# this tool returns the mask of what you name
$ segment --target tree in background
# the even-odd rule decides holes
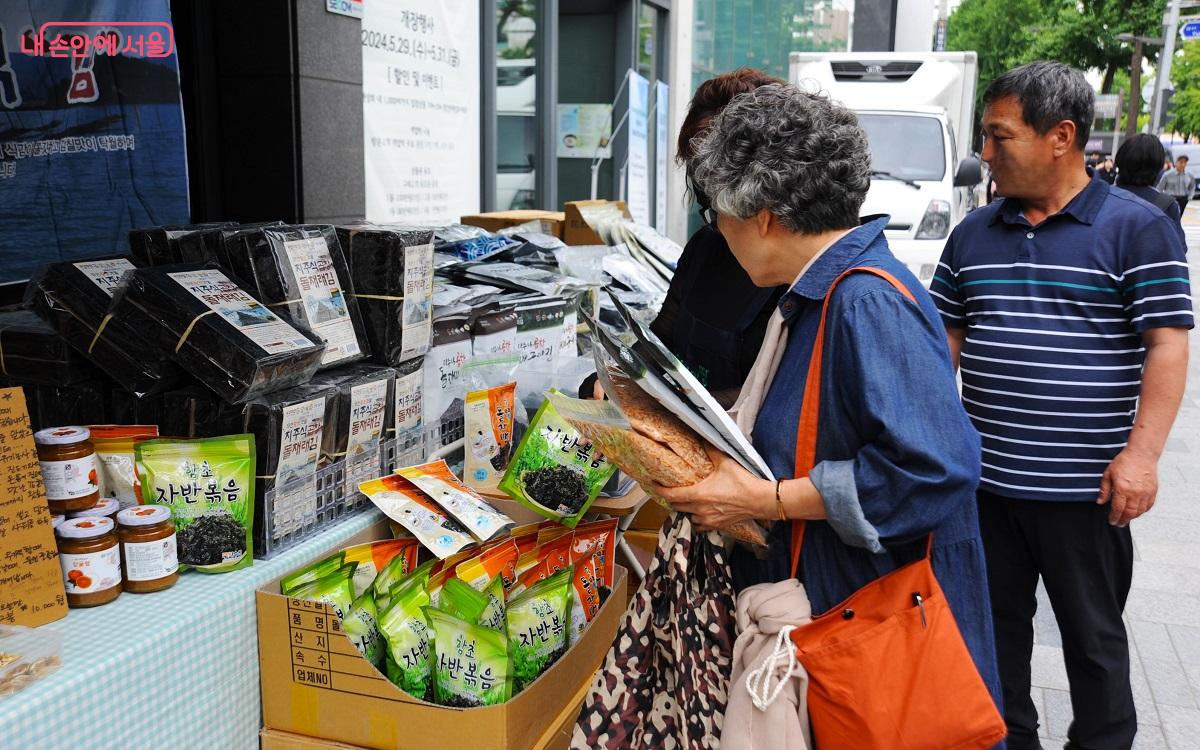
[[[1172,102],[1173,117],[1166,124],[1167,128],[1183,135],[1189,140],[1194,135],[1200,135],[1200,42],[1188,41],[1181,43],[1179,51],[1173,61],[1171,72],[1171,78],[1175,91]]]

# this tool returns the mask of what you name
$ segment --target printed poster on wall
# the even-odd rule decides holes
[[[479,4],[470,0],[389,0],[365,3],[361,34],[363,50],[363,87],[366,218],[371,221],[445,224],[480,209],[480,39]]]
[[[557,105],[558,131],[557,158],[611,158],[612,105],[605,103],[598,104],[561,104]]]
[[[0,4],[0,283],[24,280],[41,264],[128,251],[127,232],[137,227],[188,222],[189,216],[186,153],[176,45],[168,0],[49,0]]]
[[[661,81],[655,81],[656,162],[655,195],[655,228],[665,236],[667,232],[667,193],[668,163],[670,146],[668,138],[669,116],[669,85]]]
[[[629,123],[627,189],[627,203],[631,216],[636,223],[651,225],[650,211],[648,149],[649,82],[646,78],[631,70],[629,90]]]

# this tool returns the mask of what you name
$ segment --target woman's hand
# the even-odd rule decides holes
[[[776,515],[773,482],[756,477],[735,461],[708,445],[708,455],[716,470],[705,479],[689,487],[673,488],[654,486],[652,492],[667,501],[674,510],[689,514],[696,529],[702,531],[721,529],[740,521],[770,519]]]

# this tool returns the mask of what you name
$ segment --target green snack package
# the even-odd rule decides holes
[[[572,569],[565,569],[534,584],[507,603],[507,633],[512,649],[515,686],[517,693],[532,682],[563,655],[568,648],[572,599]]]
[[[387,646],[385,654],[386,675],[391,682],[418,699],[431,700],[431,669],[430,660],[432,632],[423,613],[423,608],[429,604],[429,598],[423,585],[407,584],[401,584],[393,593],[391,604],[378,618],[378,625]]]
[[[498,487],[515,500],[538,514],[574,528],[616,470],[570,423],[561,418],[548,398],[536,413]]]
[[[331,607],[340,620],[344,622],[354,600],[352,578],[357,564],[349,564],[341,567],[334,573],[302,586],[294,590],[290,597],[298,599],[323,602]]]
[[[303,586],[325,577],[334,573],[343,565],[344,557],[344,551],[337,553],[296,571],[282,578],[280,582],[281,593],[286,596],[292,596],[293,592]]]
[[[497,576],[485,588],[483,594],[487,599],[487,603],[477,620],[479,624],[494,630],[505,631],[506,615],[505,592],[502,578]]]
[[[342,625],[343,631],[367,661],[378,669],[384,666],[384,646],[383,637],[378,622],[378,613],[372,589],[367,588],[351,605]]]
[[[207,573],[222,573],[250,566],[253,561],[252,533],[254,520],[255,447],[253,434],[242,434],[196,440],[160,439],[137,442],[134,447],[144,504],[166,505],[171,509],[176,528],[179,563]]]
[[[508,640],[504,632],[493,630],[458,618],[437,608],[427,607],[423,610],[433,632],[433,677],[435,701],[441,705],[465,708],[500,704],[510,699],[513,693],[512,659],[508,652]]]
[[[390,580],[380,581],[377,576],[376,585],[371,588],[375,593],[376,604],[380,612],[385,611],[401,587],[408,585],[417,585],[424,587],[429,578],[430,572],[437,560],[435,559],[422,564],[408,574],[397,577],[391,575]]]
[[[470,623],[477,623],[480,617],[489,604],[489,598],[483,593],[478,591],[460,579],[452,578],[444,583],[437,607],[444,611]]]

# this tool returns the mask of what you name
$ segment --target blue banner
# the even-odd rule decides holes
[[[0,283],[24,280],[42,263],[128,251],[127,231],[134,227],[187,222],[189,217],[185,143],[177,56],[168,0],[40,0],[36,3],[0,3]]]

